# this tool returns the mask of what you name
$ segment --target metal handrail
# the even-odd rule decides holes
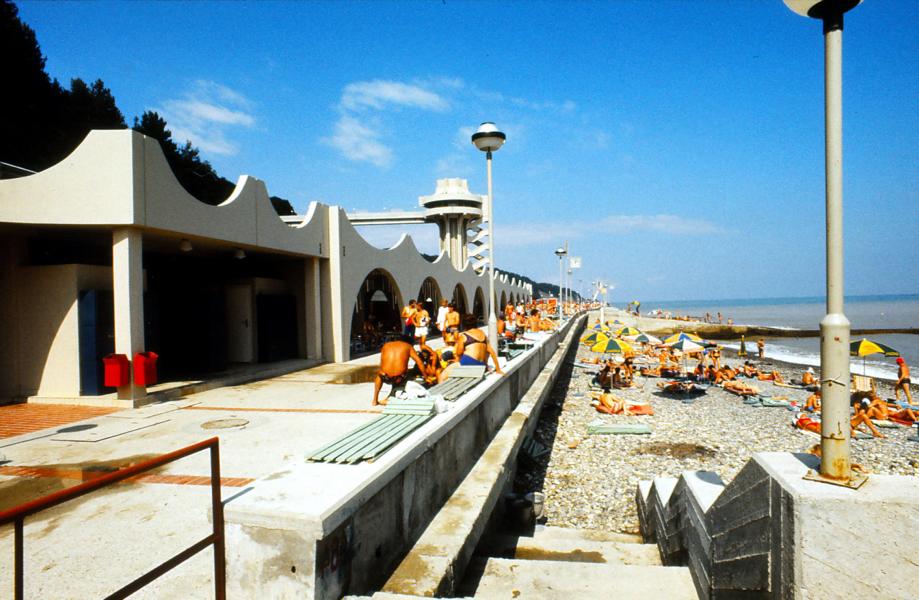
[[[214,548],[214,573],[215,595],[218,600],[225,600],[225,553],[223,508],[220,487],[219,438],[214,437],[209,439],[99,477],[81,484],[36,499],[0,513],[0,527],[13,522],[15,531],[14,548],[15,559],[14,598],[20,600],[24,599],[24,572],[23,567],[24,545],[23,538],[25,518],[79,497],[206,449],[210,449],[211,475],[211,488],[213,533],[159,565],[107,597],[107,599],[123,599],[212,544]]]

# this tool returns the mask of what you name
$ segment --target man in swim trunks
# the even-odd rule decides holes
[[[393,388],[402,387],[409,378],[408,362],[410,358],[424,377],[428,374],[428,370],[423,361],[416,352],[411,344],[402,340],[389,342],[383,345],[380,354],[380,368],[374,380],[374,392],[372,405],[385,404],[387,401],[379,402],[379,393],[383,383],[389,383]]]
[[[460,327],[461,318],[460,314],[456,311],[456,307],[454,303],[448,303],[448,311],[445,318],[444,343],[453,343],[454,338]]]
[[[764,360],[765,346],[765,342],[764,338],[761,338],[757,341],[758,357],[760,360]]]
[[[818,383],[815,377],[814,371],[812,367],[808,367],[808,368],[802,375],[802,385],[806,387],[817,386]]]
[[[898,364],[898,380],[894,387],[894,391],[896,400],[899,400],[899,394],[901,389],[904,391],[907,403],[912,404],[912,399],[910,387],[911,383],[910,376],[910,372],[909,368],[902,357],[898,357],[896,361]]]
[[[486,366],[490,356],[497,373],[503,374],[499,364],[498,357],[494,349],[488,344],[486,334],[479,329],[473,329],[456,334],[454,341],[454,358],[460,365],[471,366]]]

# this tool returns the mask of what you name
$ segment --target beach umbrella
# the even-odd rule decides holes
[[[596,323],[592,328],[593,330],[598,331],[606,331],[606,332],[610,331],[610,327],[600,323]]]
[[[632,336],[626,336],[629,341],[639,343],[645,343],[653,345],[657,345],[663,342],[659,339],[652,335],[643,332],[639,334]]]
[[[599,342],[590,348],[591,351],[599,353],[620,354],[627,354],[635,352],[633,349],[627,342],[612,338]]]
[[[624,325],[622,324],[624,323],[617,319],[616,319],[611,323],[614,325]]]
[[[602,341],[610,339],[608,335],[600,331],[596,331],[588,334],[584,336],[580,339],[580,343],[588,346],[592,346]]]
[[[702,339],[699,335],[683,332],[679,332],[670,336],[664,340],[664,343],[670,345],[682,340],[686,340],[700,344],[704,341]]]
[[[629,326],[625,326],[616,331],[616,335],[620,337],[635,336],[640,335],[641,331],[634,327]]]
[[[685,338],[671,343],[664,342],[672,349],[681,351],[683,355],[683,364],[684,372],[686,369],[686,357],[688,353],[698,352],[703,350],[704,346],[689,339]]]
[[[882,354],[889,357],[900,357],[899,351],[883,344],[863,338],[862,339],[850,342],[850,356],[861,356],[863,359],[863,376],[866,372],[866,356],[874,354]]]

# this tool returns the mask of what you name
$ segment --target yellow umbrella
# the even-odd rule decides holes
[[[591,351],[599,353],[618,354],[627,354],[634,353],[633,348],[625,341],[617,339],[607,339],[607,340],[599,342],[590,348]]]
[[[620,337],[633,336],[641,335],[641,331],[635,328],[636,327],[627,326],[619,329],[615,334]]]
[[[664,344],[673,344],[682,340],[688,340],[693,342],[700,343],[704,341],[701,337],[695,334],[683,332],[679,332],[670,336],[664,340]]]
[[[602,341],[610,339],[608,335],[600,331],[597,331],[589,333],[580,339],[580,343],[588,346],[592,346]]]
[[[863,356],[863,374],[866,374],[866,356],[874,354],[882,354],[889,357],[899,357],[900,353],[896,350],[883,344],[863,338],[862,339],[850,342],[850,356]]]

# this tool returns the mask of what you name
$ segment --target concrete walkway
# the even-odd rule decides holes
[[[83,420],[49,420],[50,427],[0,439],[0,511],[104,473],[219,435],[223,500],[248,491],[247,485],[378,415],[382,408],[370,406],[377,354],[344,364],[328,364],[260,381],[199,392],[176,400],[100,415],[81,413]],[[26,597],[63,598],[101,598],[209,533],[209,455],[205,452],[180,460],[140,480],[111,487],[26,520]],[[211,598],[212,553],[208,549],[134,596],[144,598]],[[12,526],[0,530],[0,597],[12,593]],[[9,429],[19,414],[50,407],[0,407],[0,415]]]

